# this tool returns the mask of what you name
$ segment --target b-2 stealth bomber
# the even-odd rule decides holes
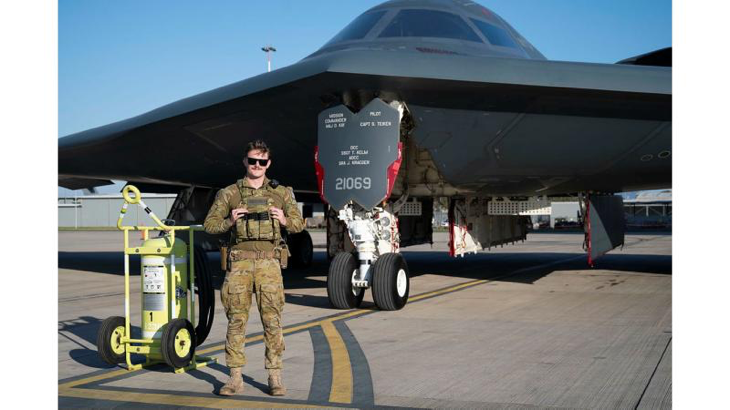
[[[329,300],[339,309],[359,306],[366,288],[372,288],[374,300],[382,310],[401,309],[409,299],[409,270],[399,248],[431,241],[434,200],[448,205],[451,256],[525,239],[530,215],[544,213],[553,198],[571,196],[580,200],[589,262],[624,242],[623,204],[616,192],[671,187],[671,49],[663,49],[610,64],[549,61],[499,15],[470,0],[391,0],[364,12],[321,48],[298,63],[169,104],[139,116],[59,139],[59,185],[73,189],[106,185],[111,179],[128,181],[151,192],[178,192],[178,197],[168,217],[179,223],[201,223],[217,190],[242,176],[241,156],[248,141],[264,139],[273,150],[275,165],[269,173],[294,189],[301,203],[325,202],[327,206],[328,255],[332,258],[328,278]],[[305,265],[311,260],[311,240],[306,233],[289,239],[294,259]],[[152,140],[161,150],[142,149]]]

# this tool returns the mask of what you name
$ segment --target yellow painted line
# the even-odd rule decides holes
[[[330,322],[359,316],[373,311],[369,309],[357,309],[336,316],[321,320],[291,327],[285,328],[283,331],[284,335],[315,327],[320,326],[325,322]],[[455,291],[463,288],[485,283],[493,280],[475,280],[443,289],[422,294],[415,296],[409,297],[409,301],[414,301]],[[197,351],[196,354],[206,354],[218,351],[224,350],[226,344],[221,344]],[[251,338],[246,338],[246,343],[259,341],[263,339],[263,335],[259,335]]]
[[[367,309],[354,310],[332,317],[283,329],[283,333],[287,334],[314,327],[321,326],[330,346],[332,358],[332,384],[329,401],[333,403],[351,403],[353,395],[353,378],[349,354],[342,338],[333,323],[335,321],[363,315],[374,311]],[[302,408],[321,407],[302,404],[227,399],[223,398],[182,396],[170,394],[125,392],[120,392],[124,401],[152,404],[164,404],[184,406],[194,406],[210,408],[238,408],[242,407],[259,408]],[[59,396],[111,400],[110,395],[113,391],[73,387],[126,374],[139,369],[131,370],[123,369],[116,371],[73,381],[59,385]],[[584,257],[580,256],[516,271],[509,274],[489,279],[471,281],[439,290],[424,293],[408,298],[412,302],[431,297],[442,295],[462,289],[490,282],[522,272],[556,264]],[[196,352],[202,354],[223,350],[226,345],[222,344]],[[263,335],[247,338],[246,342],[254,342],[263,339]]]
[[[330,319],[321,323],[324,334],[330,347],[332,362],[332,382],[329,401],[336,403],[351,403],[353,395],[353,380],[352,371],[349,354],[341,336]]]
[[[283,331],[284,335],[319,326],[324,322],[327,321],[331,322],[365,314],[373,311],[372,310],[364,309],[352,311],[323,320],[290,327],[284,328]],[[225,344],[221,344],[219,345],[210,347],[196,352],[196,354],[205,354],[225,349]],[[258,341],[263,339],[263,335],[259,335],[251,338],[246,338],[246,343]]]
[[[339,403],[351,403],[352,395],[352,377],[349,356],[340,335],[336,330],[331,322],[363,315],[374,311],[367,309],[359,309],[346,312],[336,316],[321,320],[291,327],[284,329],[283,333],[287,334],[319,326],[331,329],[324,333],[330,343],[333,358],[333,383],[331,393],[331,397],[339,398],[349,394],[349,401],[330,400]],[[66,391],[76,386],[128,374],[139,369],[132,370],[122,369],[116,371],[73,381],[59,385],[59,392]],[[463,288],[485,283],[495,280],[495,278],[491,280],[475,280],[439,290],[425,293],[410,297],[408,301],[414,301],[455,291]],[[345,380],[335,376],[334,366],[344,358],[348,371],[345,377],[349,377],[349,390],[345,386]],[[225,343],[195,352],[201,355],[224,350]],[[337,345],[338,341],[343,349],[344,356],[340,354],[336,357],[333,343]],[[94,391],[90,389],[79,389],[72,397],[83,397],[84,392]],[[247,338],[245,342],[255,342],[263,339],[263,335]],[[340,387],[334,388],[338,380],[342,380]],[[340,369],[344,372],[344,366]],[[334,334],[334,339],[330,338]]]
[[[59,396],[91,399],[112,400],[159,405],[188,406],[211,408],[303,408],[321,407],[299,403],[290,403],[272,402],[248,400],[239,400],[215,397],[200,397],[171,394],[149,393],[139,393],[123,391],[118,391],[119,398],[115,399],[113,395],[115,392],[107,390],[91,389],[83,389],[59,388]]]
[[[456,291],[464,288],[486,283],[493,281],[491,280],[475,280],[457,285],[447,288],[435,291],[425,293],[409,298],[409,302],[413,302],[422,299],[426,298]]]
[[[121,369],[116,371],[86,378],[73,381],[65,383],[59,386],[59,392],[63,389],[67,389],[72,388],[76,386],[110,378],[128,374],[134,370]]]
[[[563,259],[557,261],[535,266],[526,267],[512,272],[488,279],[475,280],[456,285],[446,288],[417,295],[418,296],[409,297],[409,302],[414,302],[422,299],[449,293],[465,288],[496,281],[500,279],[518,274],[551,266],[575,260],[585,258],[584,254],[579,256]]]
[[[214,346],[201,350],[196,350],[196,355],[200,354],[201,355],[224,349],[225,348],[225,344],[221,344],[221,345]],[[251,337],[246,337],[245,340],[246,343],[250,343],[262,340],[263,339],[263,335],[257,335],[259,336]]]
[[[369,309],[361,309],[357,310],[351,311],[328,319],[322,320],[331,322],[348,318],[357,316],[362,315],[366,313],[373,312],[373,310]]]

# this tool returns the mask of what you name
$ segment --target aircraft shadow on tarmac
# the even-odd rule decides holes
[[[574,253],[480,253],[455,260],[442,252],[405,252],[411,277],[426,275],[444,275],[469,279],[493,279],[497,282],[507,282],[531,284],[555,271],[583,271],[591,269],[582,254]],[[327,297],[300,293],[301,289],[316,288],[325,288],[328,262],[323,251],[315,251],[314,259],[311,267],[304,269],[288,269],[284,271],[284,283],[286,291],[286,303],[312,307],[327,308],[331,306]],[[59,322],[59,335],[77,344],[81,348],[70,350],[69,355],[74,361],[89,367],[104,369],[115,367],[104,362],[100,359],[95,348],[88,348],[64,333],[69,333],[95,346],[96,338],[102,319],[90,316],[82,316],[75,320]],[[595,270],[614,271],[625,273],[672,275],[672,255],[649,255],[623,254],[619,253],[605,255],[596,262]],[[59,252],[59,268],[115,275],[123,275],[123,260],[119,252]],[[213,284],[216,289],[220,289],[225,274],[220,270],[220,259],[217,253],[209,253],[209,262],[213,275]],[[220,387],[221,382],[209,375],[199,372],[190,372],[191,376],[208,381],[216,392]],[[139,275],[140,258],[133,256],[130,262],[131,275]],[[246,383],[263,391],[266,387],[248,379]],[[139,337],[141,333],[138,326],[132,326],[132,337]],[[365,301],[361,308],[376,309],[371,302]],[[133,363],[144,361],[143,356],[133,355]],[[615,282],[606,285],[613,286],[622,282]],[[227,369],[217,369],[225,373]]]
[[[579,253],[519,252],[506,252],[492,253],[486,252],[455,259],[450,257],[442,251],[406,251],[402,252],[407,260],[411,277],[416,277],[427,274],[444,275],[469,279],[492,279],[498,282],[510,282],[531,284],[557,270],[564,271],[589,270],[585,256]],[[284,271],[284,281],[287,303],[313,307],[330,307],[327,296],[310,295],[297,292],[302,289],[325,288],[328,262],[324,252],[320,250],[315,250],[313,262],[309,268],[303,269],[289,268]],[[628,273],[672,275],[672,255],[651,255],[623,254],[618,250],[597,260],[594,269]],[[123,258],[120,252],[59,252],[59,268],[117,275],[123,275]],[[220,258],[217,252],[208,253],[209,265],[213,274],[213,287],[220,290],[225,275],[220,269]],[[130,274],[138,276],[140,271],[140,256],[130,256]],[[369,307],[366,302],[363,307]],[[520,272],[507,276],[516,271]]]
[[[410,276],[415,277],[427,274],[447,275],[472,279],[488,279],[492,278],[496,281],[531,283],[557,270],[563,271],[586,270],[602,270],[619,271],[625,273],[646,273],[671,275],[671,255],[608,254],[595,261],[595,268],[589,268],[586,255],[575,253],[537,252],[533,253],[516,252],[512,253],[484,253],[469,255],[462,259],[456,260],[445,255],[435,255],[431,252],[404,252],[408,261]],[[502,278],[498,277],[520,270],[526,271]]]

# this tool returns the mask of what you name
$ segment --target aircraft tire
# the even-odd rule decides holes
[[[353,254],[348,252],[339,252],[332,260],[329,267],[327,282],[327,289],[330,302],[335,308],[342,309],[350,309],[359,307],[364,297],[365,288],[355,288],[351,285],[353,276],[358,269],[358,265],[357,260]]]
[[[398,310],[404,307],[407,302],[410,289],[408,268],[405,259],[401,254],[395,253],[386,253],[378,258],[371,268],[373,271],[372,292],[374,301],[380,310]]]

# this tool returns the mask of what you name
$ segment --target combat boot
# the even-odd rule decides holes
[[[281,369],[269,369],[269,374],[268,383],[270,390],[270,395],[275,396],[284,396],[286,393],[286,388],[283,386],[281,374]]]
[[[220,389],[219,393],[220,395],[229,396],[242,393],[244,389],[244,385],[242,377],[242,370],[241,366],[236,368],[230,368],[230,377],[226,384]]]

